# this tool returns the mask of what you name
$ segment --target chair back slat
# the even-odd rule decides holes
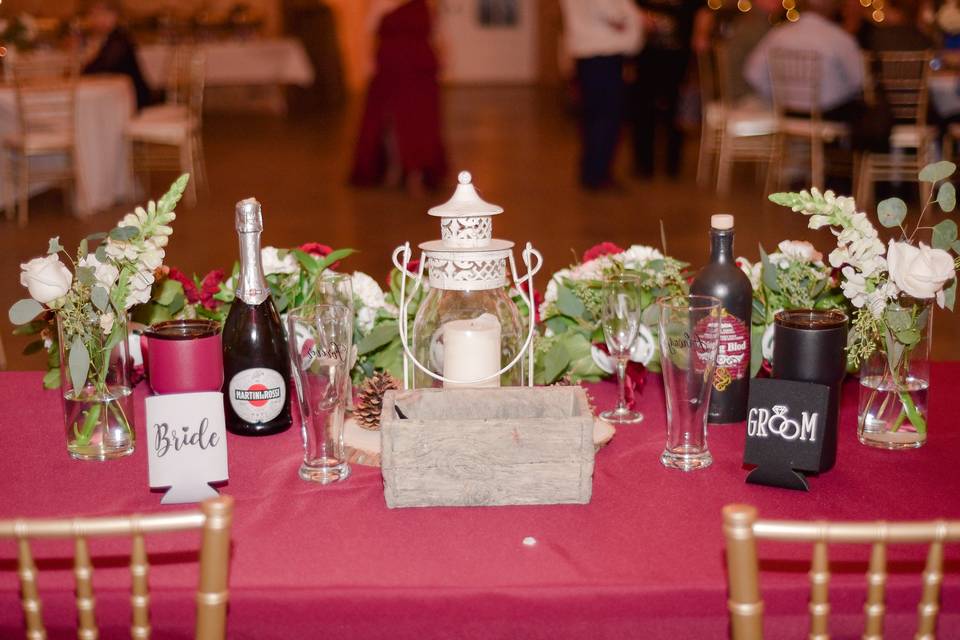
[[[229,562],[233,499],[226,495],[202,503],[200,511],[96,518],[0,520],[0,538],[14,538],[18,546],[18,568],[27,639],[41,640],[46,638],[37,586],[37,570],[28,541],[33,538],[74,539],[74,569],[78,615],[78,637],[84,640],[99,637],[94,614],[93,569],[87,539],[93,536],[130,536],[132,540],[130,565],[132,617],[131,636],[137,640],[149,638],[151,633],[149,614],[150,601],[148,580],[149,568],[145,534],[195,530],[202,530],[202,541],[199,556],[198,588],[195,599],[197,603],[197,623],[194,636],[199,640],[222,640],[226,637],[227,581]]]
[[[892,114],[897,121],[913,123],[925,127],[927,117],[929,76],[932,53],[928,51],[916,51],[914,52],[878,52],[871,57],[877,89],[882,92],[890,108]]]
[[[809,576],[811,587],[810,601],[808,606],[810,614],[810,631],[809,636],[810,640],[825,640],[829,639],[828,624],[830,607],[829,602],[829,588],[830,574],[827,542],[821,539],[814,543],[812,561]]]
[[[918,606],[918,628],[916,636],[917,640],[935,639],[936,624],[939,612],[939,606],[940,590],[943,578],[943,543],[944,535],[940,535],[929,546],[926,564],[922,577],[923,586],[921,600]]]
[[[867,577],[867,598],[864,605],[865,621],[864,640],[882,640],[885,609],[886,559],[886,544],[882,540],[874,543],[872,547]]]
[[[810,638],[828,638],[829,603],[828,599],[829,571],[828,543],[872,544],[867,578],[868,588],[864,609],[866,616],[864,638],[870,640],[883,637],[884,600],[887,575],[887,545],[894,543],[916,544],[930,543],[923,578],[923,592],[918,608],[918,628],[915,639],[934,640],[940,605],[940,592],[943,579],[944,543],[960,541],[960,521],[893,522],[843,522],[839,523],[758,519],[756,509],[749,505],[730,504],[723,508],[729,595],[728,605],[733,640],[756,640],[762,637],[763,604],[759,591],[759,565],[756,549],[756,539],[790,542],[813,542],[814,546],[810,572],[811,592],[809,605],[810,615]]]
[[[76,584],[76,602],[78,617],[78,639],[83,640],[96,640],[99,636],[95,616],[95,601],[92,583],[93,566],[91,560],[87,540],[83,537],[76,537],[75,542],[74,573]]]
[[[76,82],[72,80],[65,80],[52,83],[32,84],[16,84],[16,92],[19,126],[21,134],[25,136],[37,134],[57,134],[70,138],[74,136],[75,124]]]
[[[26,537],[19,537],[17,541],[18,549],[18,569],[21,591],[21,603],[25,618],[27,640],[45,640],[46,634],[42,619],[42,604],[39,596],[37,582],[37,569],[32,554],[29,541]]]
[[[131,575],[131,604],[132,614],[131,637],[137,640],[147,640],[150,636],[151,631],[149,615],[149,603],[150,599],[148,582],[149,570],[149,564],[144,536],[138,533],[132,537],[132,545],[130,569]]]
[[[821,57],[818,52],[806,50],[774,49],[769,54],[769,68],[772,97],[775,110],[782,118],[792,111],[799,112],[809,112],[813,120],[819,121],[821,117],[820,99],[821,83]]]
[[[166,98],[166,103],[186,107],[190,115],[197,123],[201,123],[205,81],[206,59],[202,51],[191,46],[178,46],[173,51],[168,62]]]

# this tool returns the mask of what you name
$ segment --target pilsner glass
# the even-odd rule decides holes
[[[665,449],[660,459],[664,467],[688,471],[709,467],[713,460],[707,446],[706,433],[707,416],[720,335],[720,301],[713,296],[682,295],[657,300],[660,308],[659,333],[662,367],[667,409],[667,436]]]
[[[304,459],[298,473],[303,480],[326,484],[346,479],[350,474],[343,443],[344,415],[347,406],[350,369],[349,364],[353,333],[353,314],[349,307],[342,305],[311,305],[292,310],[287,316],[288,344],[301,416],[301,430],[304,448]]]

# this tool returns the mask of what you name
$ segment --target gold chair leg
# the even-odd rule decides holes
[[[180,169],[181,173],[188,173],[192,176],[187,187],[187,201],[191,207],[196,206],[198,194],[194,163],[192,136],[188,136],[183,144],[179,147],[180,161]]]
[[[26,227],[28,220],[29,182],[29,157],[25,156],[20,156],[19,160],[18,181],[18,210],[17,214],[18,222],[18,226],[22,228]]]
[[[822,191],[824,190],[825,176],[824,157],[823,138],[816,137],[811,140],[811,178],[813,185]]]

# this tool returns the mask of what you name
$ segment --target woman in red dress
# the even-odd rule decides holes
[[[364,114],[358,136],[351,182],[359,186],[377,185],[385,181],[396,182],[402,177],[410,189],[415,191],[424,186],[431,188],[438,186],[446,172],[446,157],[441,134],[440,99],[438,81],[438,62],[431,43],[432,29],[430,10],[426,0],[383,0],[374,4],[371,20],[378,42],[375,71],[369,85]]]

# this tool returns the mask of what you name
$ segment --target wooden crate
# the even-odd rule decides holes
[[[594,462],[593,419],[584,390],[579,387],[512,387],[495,389],[427,389],[386,392],[381,418],[382,470],[386,503],[389,508],[423,506],[464,506],[590,503]]]

